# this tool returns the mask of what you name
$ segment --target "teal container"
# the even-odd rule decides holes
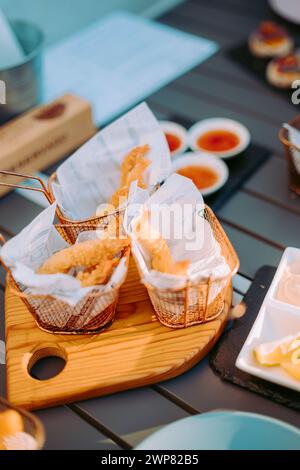
[[[147,438],[137,446],[136,450],[249,450],[300,450],[300,429],[278,420],[265,416],[251,413],[235,411],[214,411],[182,419],[167,426],[158,431]]]
[[[0,70],[0,77],[2,88],[2,96],[5,88],[5,104],[0,104],[0,123],[3,123],[37,105],[41,101],[42,93],[42,52],[44,41],[44,36],[41,30],[36,26],[30,23],[22,21],[11,21],[12,27],[16,35],[26,54],[22,62],[3,70]]]

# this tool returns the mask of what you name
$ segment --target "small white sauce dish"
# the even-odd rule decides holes
[[[237,146],[229,150],[219,151],[213,151],[212,153],[222,158],[230,158],[234,156],[239,154],[246,149],[250,142],[250,134],[248,130],[244,125],[237,121],[231,119],[223,118],[210,118],[202,120],[196,123],[189,129],[188,134],[188,143],[191,149],[198,151],[209,151],[200,147],[197,142],[200,136],[201,136],[207,132],[217,130],[223,130],[231,132],[235,134],[239,138],[239,142]]]
[[[203,196],[207,196],[219,190],[225,184],[228,179],[229,175],[229,171],[227,166],[221,159],[214,155],[210,153],[206,152],[188,152],[183,155],[175,159],[172,163],[172,169],[174,173],[181,169],[191,166],[207,167],[214,171],[218,175],[218,179],[215,184],[209,187],[205,188],[199,190]]]
[[[159,121],[159,123],[162,129],[165,134],[169,133],[179,138],[181,142],[181,144],[175,151],[171,151],[171,155],[172,157],[184,153],[188,146],[188,133],[185,127],[177,123],[172,121],[168,121],[164,120],[165,121]]]

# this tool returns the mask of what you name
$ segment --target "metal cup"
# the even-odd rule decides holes
[[[42,51],[44,40],[44,36],[40,29],[34,25],[30,23],[22,21],[12,21],[11,24],[16,36],[23,48],[25,53],[24,61],[8,68],[4,70],[0,70],[0,84],[2,87],[2,95],[4,95],[4,103],[0,105],[0,123],[3,123],[16,116],[26,111],[40,102],[42,94]]]

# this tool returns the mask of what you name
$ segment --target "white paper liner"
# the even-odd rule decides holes
[[[69,274],[37,274],[36,270],[55,252],[69,246],[58,233],[53,225],[55,214],[56,204],[53,204],[42,212],[26,227],[16,236],[8,241],[1,249],[0,254],[4,262],[11,271],[12,275],[25,295],[53,296],[50,312],[48,307],[50,298],[30,297],[30,303],[38,312],[40,319],[45,323],[61,328],[65,326],[73,315],[81,316],[81,309],[85,307],[84,317],[79,317],[77,327],[82,327],[116,300],[117,293],[115,287],[124,281],[127,271],[127,265],[125,256],[121,259],[107,284],[88,287],[82,287],[79,281]],[[99,231],[82,232],[78,237],[77,243],[84,240],[97,238]],[[85,302],[91,297],[91,293],[95,297],[87,309]]]
[[[150,148],[147,157],[151,162],[145,174],[145,183],[150,187],[162,181],[171,173],[171,161],[169,148],[161,127],[146,103],[142,103],[102,130],[80,148],[59,167],[57,171],[58,183],[53,183],[53,190],[55,198],[64,215],[72,220],[80,220],[88,218],[96,214],[98,206],[108,202],[113,193],[120,187],[120,166],[124,158],[134,147],[147,144]]]
[[[203,218],[204,201],[199,191],[190,179],[174,174],[167,179],[161,188],[149,198],[145,192],[133,184],[130,189],[129,206],[125,213],[124,228],[132,240],[132,252],[142,273],[143,282],[157,289],[179,289],[185,287],[188,281],[194,283],[210,278],[212,282],[209,293],[208,302],[210,304],[227,283],[227,279],[220,281],[213,281],[230,275],[230,268],[221,253],[221,248],[214,236],[209,222]],[[172,206],[174,204],[189,206],[188,216],[184,213],[177,221],[178,225],[185,225],[184,238],[178,239],[164,237],[164,227],[154,227],[167,241],[172,257],[176,261],[187,260],[191,262],[186,276],[178,276],[154,271],[150,266],[150,256],[138,240],[135,233],[135,228],[142,213],[146,210],[152,213],[161,212],[164,205]],[[196,294],[192,289],[189,302],[191,306],[197,302]],[[190,249],[196,245],[190,241],[194,240],[193,235],[197,241],[197,249]],[[195,227],[195,218],[197,222]]]

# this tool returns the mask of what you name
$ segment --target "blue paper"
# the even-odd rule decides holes
[[[45,64],[46,74],[45,101],[49,101],[66,92],[71,92],[79,95],[90,101],[93,105],[94,119],[97,125],[105,123],[120,114],[212,55],[218,48],[217,44],[209,40],[192,35],[141,17],[125,12],[119,11],[104,18],[95,24],[77,33],[66,40],[46,50]]]

